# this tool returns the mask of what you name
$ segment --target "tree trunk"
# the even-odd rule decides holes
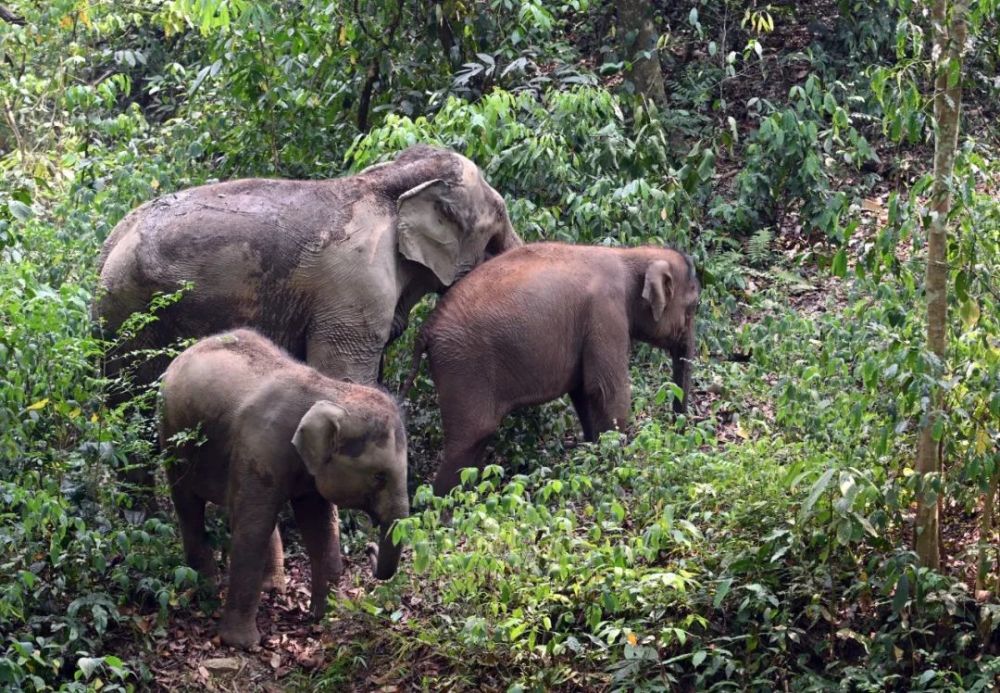
[[[936,126],[934,164],[934,180],[931,193],[931,213],[927,231],[927,264],[925,280],[927,307],[927,348],[944,364],[946,355],[948,287],[947,226],[952,200],[952,180],[958,140],[961,91],[961,57],[966,37],[967,0],[935,0],[932,12],[935,78],[934,111]],[[922,566],[937,569],[940,565],[939,524],[938,501],[926,488],[931,480],[940,478],[941,467],[940,448],[933,436],[934,425],[940,420],[944,393],[936,385],[932,391],[927,419],[920,433],[916,469],[925,482],[918,498],[915,533],[915,548]]]
[[[981,519],[977,573],[975,587],[977,594],[982,591],[991,590],[996,591],[1000,590],[1000,580],[991,585],[992,561],[991,552],[997,552],[997,545],[993,542],[995,509],[1000,493],[1000,468],[996,468],[992,474],[984,500],[983,511]],[[1000,571],[1000,557],[996,557],[998,571]]]
[[[619,0],[617,6],[620,36],[625,53],[625,59],[631,63],[629,75],[638,92],[660,105],[665,104],[666,99],[662,73],[657,50],[658,37],[652,17],[652,3],[648,0]]]

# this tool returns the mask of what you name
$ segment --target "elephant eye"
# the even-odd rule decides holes
[[[380,486],[385,484],[387,480],[387,475],[384,471],[380,471],[375,473],[374,477],[376,481]]]

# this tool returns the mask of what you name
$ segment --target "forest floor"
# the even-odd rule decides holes
[[[319,624],[309,620],[309,564],[294,536],[286,543],[288,584],[285,594],[263,594],[257,621],[264,638],[260,646],[244,651],[222,645],[215,632],[221,603],[217,598],[191,599],[191,604],[204,604],[211,614],[196,607],[172,609],[167,624],[157,625],[155,613],[132,615],[136,633],[146,637],[114,648],[132,660],[144,662],[155,685],[161,690],[258,691],[310,690],[318,675],[327,687],[334,681],[340,690],[393,692],[421,688],[421,682],[436,681],[451,668],[463,669],[439,644],[416,644],[404,663],[387,643],[386,632],[373,632],[350,618],[329,617]],[[788,262],[782,276],[749,269],[745,304],[736,329],[761,319],[756,297],[768,293],[772,312],[776,296],[787,313],[813,319],[847,305],[846,282],[814,270],[805,270]],[[728,392],[727,399],[741,401],[742,416],[721,405],[717,386],[706,377],[696,384],[692,416],[693,421],[714,417],[717,424],[711,453],[723,455],[753,441],[745,426],[748,414],[774,425],[776,403],[760,397],[759,391]],[[943,539],[946,555],[945,570],[974,588],[974,564],[967,552],[978,540],[977,512],[951,504],[944,506]],[[348,556],[336,601],[357,601],[376,587],[366,561]],[[859,248],[883,216],[881,196],[867,201],[861,213],[866,220],[851,246]],[[503,690],[504,670],[500,661],[496,671],[482,671],[478,683],[481,690]],[[410,458],[417,474],[427,480],[433,470],[433,451],[422,449]],[[792,234],[780,240],[778,251],[793,259],[805,241]],[[750,359],[750,354],[712,354],[711,359],[735,361]],[[567,450],[579,445],[570,433],[557,443]],[[404,600],[401,619],[420,618],[419,608],[407,613]],[[407,571],[412,557],[405,551],[401,571]],[[635,428],[649,415],[638,411]]]

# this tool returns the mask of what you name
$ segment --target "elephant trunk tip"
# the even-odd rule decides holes
[[[369,553],[375,578],[381,580],[387,580],[393,577],[397,571],[403,546],[402,541],[397,545],[392,538],[392,528],[396,518],[406,517],[409,513],[395,514],[392,519],[380,522],[380,538],[377,548],[373,546],[374,551]]]

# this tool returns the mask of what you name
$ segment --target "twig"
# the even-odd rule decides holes
[[[368,120],[371,99],[375,84],[380,77],[380,71],[381,55],[383,51],[388,51],[402,18],[404,0],[397,0],[397,10],[396,15],[391,21],[387,29],[385,41],[377,40],[369,34],[360,16],[358,8],[358,0],[354,0],[354,6],[357,23],[368,38],[377,43],[377,50],[372,62],[367,69],[365,82],[359,99],[357,128],[362,132],[368,132]]]
[[[18,127],[9,103],[5,95],[3,98],[4,114],[6,120],[14,136],[23,164],[27,159],[27,149],[25,143]]]
[[[25,26],[26,22],[23,18],[15,14],[5,7],[0,4],[0,19],[10,24],[21,26]]]

